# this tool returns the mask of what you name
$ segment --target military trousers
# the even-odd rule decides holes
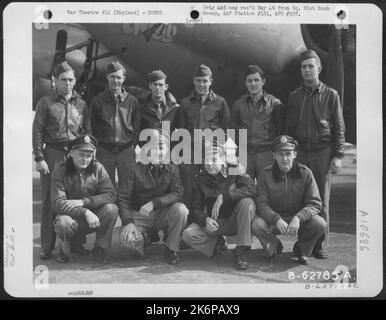
[[[326,223],[324,219],[318,215],[315,215],[309,220],[305,222],[301,222],[298,232],[298,247],[306,256],[310,256],[318,239],[324,234],[326,227]],[[263,218],[259,217],[253,221],[252,226],[252,230],[261,243],[264,250],[267,254],[269,256],[277,252],[277,247],[280,241],[276,236],[281,233],[275,225],[269,225]],[[289,224],[292,217],[287,219],[283,219]]]
[[[200,165],[196,164],[180,164],[179,169],[180,167],[180,173],[181,179],[184,189],[184,201],[185,205],[189,208],[191,208],[192,203],[193,187],[193,181],[195,176],[199,171]]]
[[[148,216],[143,216],[138,213],[140,212],[135,212],[133,216],[135,225],[139,233],[146,236],[149,230],[155,231],[167,229],[167,233],[166,246],[173,251],[178,251],[180,247],[181,234],[184,229],[185,228],[189,212],[188,208],[182,203],[179,202],[167,207],[151,211]],[[142,236],[137,239],[132,239],[122,245],[130,250],[136,251],[136,248],[141,247],[140,242],[144,240]]]
[[[262,170],[266,167],[272,164],[273,164],[273,154],[271,150],[267,151],[265,151],[254,153],[247,153],[247,172],[252,178],[253,179],[257,179]]]
[[[105,249],[111,248],[113,230],[118,214],[118,208],[116,204],[108,203],[96,209],[90,210],[99,218],[100,224],[98,228],[90,228],[84,216],[77,218],[73,218],[67,215],[57,216],[54,222],[54,226],[58,239],[59,247],[64,254],[69,254],[70,248],[70,244],[78,242],[77,239],[84,237],[84,235],[96,232],[96,238],[95,245]]]
[[[217,236],[236,236],[236,246],[245,246],[250,247],[252,240],[251,226],[253,221],[257,218],[255,203],[251,198],[244,198],[238,201],[230,217],[218,219],[219,229],[214,232],[209,231],[206,227],[202,227],[195,223],[190,224],[184,231],[182,237],[183,241],[188,245],[209,257],[213,255],[217,242]]]
[[[329,224],[330,220],[329,213],[329,208],[331,185],[331,180],[330,166],[332,158],[332,147],[328,147],[321,150],[313,151],[307,151],[299,149],[297,157],[299,163],[303,164],[310,168],[313,174],[317,184],[322,201],[322,209],[320,215],[323,217],[327,224],[326,232],[317,242],[315,249],[317,251],[321,249],[327,249],[329,240]]]
[[[96,157],[101,163],[105,168],[109,175],[114,187],[116,187],[116,181],[115,177],[116,177],[115,173],[117,168],[118,174],[118,182],[120,185],[128,174],[128,169],[129,171],[130,166],[134,164],[136,160],[134,147],[131,146],[124,150],[116,152],[112,152],[100,146],[99,147],[96,152]]]
[[[49,255],[55,246],[55,240],[56,236],[53,227],[54,215],[51,208],[51,199],[50,195],[51,183],[51,175],[56,165],[57,165],[66,159],[67,152],[64,150],[60,150],[46,145],[46,146],[43,152],[50,173],[46,175],[40,174],[42,197],[41,222],[40,230],[41,246],[41,252]]]

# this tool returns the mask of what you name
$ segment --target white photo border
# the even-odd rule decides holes
[[[337,24],[336,11],[342,8],[348,13],[347,23],[357,25],[357,210],[357,287],[345,289],[321,289],[315,288],[305,289],[305,284],[189,284],[189,291],[186,284],[92,284],[72,285],[60,284],[50,285],[49,290],[37,289],[34,285],[33,277],[32,234],[32,166],[31,162],[32,146],[32,31],[33,23],[41,23],[41,10],[46,7],[54,13],[50,23],[72,23],[127,22],[127,16],[104,16],[70,15],[66,13],[69,8],[74,10],[94,8],[102,9],[153,10],[162,10],[163,14],[154,16],[148,15],[129,16],[132,23],[192,23],[189,12],[193,9],[200,11],[205,3],[11,3],[4,9],[3,16],[4,48],[4,73],[3,77],[4,93],[3,110],[4,128],[4,251],[8,258],[13,257],[15,264],[4,268],[4,289],[11,295],[17,297],[68,297],[68,291],[88,289],[93,291],[93,297],[166,297],[172,295],[176,297],[313,297],[372,297],[378,294],[383,287],[383,250],[382,165],[383,146],[382,125],[382,11],[374,4],[329,4],[331,10],[312,12],[303,11],[301,17],[261,17],[257,22],[255,17],[205,17],[200,23],[284,23]],[[361,250],[360,236],[364,223],[370,236],[370,251]],[[10,253],[9,238],[16,249]],[[366,218],[362,217],[363,212],[367,213]]]

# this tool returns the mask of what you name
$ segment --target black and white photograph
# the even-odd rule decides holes
[[[335,5],[277,4],[174,4],[186,17],[170,19],[169,4],[97,4],[88,8],[86,4],[64,3],[57,5],[40,5],[35,11],[35,20],[29,20],[27,41],[21,52],[29,61],[24,73],[27,79],[22,111],[10,110],[6,103],[18,99],[16,91],[4,89],[5,135],[11,139],[5,143],[5,190],[14,177],[20,184],[11,184],[4,211],[4,264],[9,292],[20,292],[16,286],[28,285],[27,295],[81,297],[104,296],[174,296],[178,297],[235,296],[347,296],[374,295],[382,286],[382,234],[376,226],[382,226],[381,195],[381,151],[371,164],[367,153],[376,142],[381,149],[381,87],[362,86],[358,76],[367,63],[369,72],[376,72],[377,62],[360,59],[359,51],[366,47],[360,34],[364,23],[358,20],[360,7]],[[376,261],[373,274],[381,277],[364,289],[366,261]],[[11,213],[6,210],[19,192],[23,195]],[[17,284],[15,271],[21,264],[28,275],[21,275]],[[13,60],[6,52],[4,62],[6,75]],[[317,13],[336,17],[316,20],[311,17]],[[24,122],[10,127],[21,111]],[[363,95],[373,97],[373,102],[363,106]],[[20,160],[24,164],[22,172],[16,168]],[[373,109],[363,117],[363,108]],[[176,292],[164,291],[176,287]],[[126,287],[139,289],[136,293]]]

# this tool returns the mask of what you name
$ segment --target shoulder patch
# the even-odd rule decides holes
[[[66,161],[61,161],[63,162],[60,162],[58,166],[59,168],[66,167]]]
[[[299,163],[297,164],[299,169],[300,170],[304,172],[312,172],[310,168],[309,169],[306,165]]]
[[[327,89],[333,93],[331,94],[338,95],[339,97],[338,91],[337,93],[337,89],[336,91],[335,89],[328,86],[326,86]]]
[[[246,101],[249,97],[249,96],[250,95],[246,94],[242,96],[236,101],[242,102]]]
[[[291,91],[289,95],[293,95],[298,93],[302,88],[303,87],[299,87],[295,89],[296,90]]]
[[[143,165],[141,162],[136,162],[131,165],[133,167]]]
[[[185,104],[186,106],[187,101],[188,103],[190,99],[190,97],[186,97],[182,99],[180,105],[181,103],[182,108]]]

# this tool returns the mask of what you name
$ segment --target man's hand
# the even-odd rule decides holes
[[[50,173],[50,171],[48,166],[45,160],[40,160],[42,161],[37,162],[36,167],[37,171],[43,174],[44,175],[46,175]]]
[[[287,230],[287,234],[290,236],[295,236],[297,235],[300,224],[300,219],[296,216],[295,215],[288,226]]]
[[[330,172],[333,174],[335,174],[339,172],[342,167],[342,159],[340,159],[336,157],[334,157],[331,161],[330,168]]]
[[[283,235],[287,234],[287,232],[288,224],[282,219],[280,219],[276,224],[276,226],[280,233]]]
[[[213,206],[212,211],[212,218],[216,220],[218,219],[219,215],[220,209],[223,203],[223,196],[221,193],[217,198]]]
[[[79,226],[77,222],[74,219],[71,224],[69,226],[69,231],[70,231],[69,235],[72,236],[77,232]]]
[[[140,208],[139,213],[140,215],[148,217],[150,212],[153,211],[154,207],[153,202],[151,201],[145,204]]]
[[[84,200],[80,199],[78,200],[65,200],[63,205],[63,209],[65,212],[66,213],[70,212],[71,210],[77,207],[83,207],[84,205]]]
[[[100,226],[100,222],[99,219],[94,213],[87,209],[85,215],[86,220],[88,224],[91,229],[96,228],[98,228]]]
[[[218,225],[217,221],[210,217],[207,217],[206,220],[206,227],[207,231],[212,232],[214,232],[218,230],[219,226],[219,223]]]
[[[120,242],[123,243],[129,242],[131,240],[138,239],[140,236],[136,227],[133,223],[130,223],[128,224],[122,228],[120,235]]]

